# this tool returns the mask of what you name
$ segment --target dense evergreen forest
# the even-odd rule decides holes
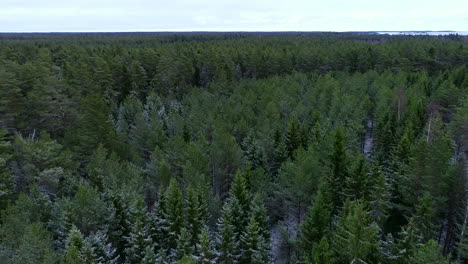
[[[292,263],[314,264],[333,263],[433,264],[468,263],[468,39],[460,36],[395,36],[359,33],[286,33],[192,33],[0,34],[0,263],[13,264],[61,263],[66,264],[212,263],[233,264]]]

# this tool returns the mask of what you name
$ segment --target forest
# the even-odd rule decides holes
[[[380,35],[369,33],[324,33],[280,32],[264,33],[168,32],[164,33],[126,33],[0,34],[0,263],[11,264],[216,264],[327,264],[421,264],[468,263],[468,39],[460,35],[431,36]]]

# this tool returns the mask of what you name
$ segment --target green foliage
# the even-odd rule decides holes
[[[14,192],[14,188],[13,175],[9,166],[9,162],[11,159],[13,150],[11,144],[7,139],[6,134],[7,136],[7,130],[0,130],[0,211],[6,208]]]
[[[299,243],[300,251],[307,255],[311,253],[310,249],[315,247],[315,245],[321,241],[329,232],[332,218],[331,214],[331,210],[329,197],[328,182],[322,182],[319,188],[319,190],[312,207],[306,216],[300,227]]]
[[[421,247],[417,249],[413,256],[410,259],[409,263],[414,264],[418,263],[439,264],[448,264],[451,262],[441,254],[441,251],[439,245],[433,240],[431,240]]]
[[[335,263],[448,263],[444,256],[465,260],[463,214],[466,210],[467,95],[468,90],[466,42],[459,36],[403,36],[347,33],[227,33],[23,34],[4,34],[0,36],[0,196],[0,245],[1,263],[205,263]]]
[[[241,254],[240,259],[241,263],[251,263],[253,264],[268,263],[270,258],[268,250],[269,248],[268,241],[262,235],[262,229],[259,224],[255,219],[255,217],[251,217],[247,226],[245,230],[241,236]]]
[[[232,213],[232,209],[230,204],[226,203],[223,208],[222,216],[218,220],[217,225],[216,248],[218,255],[218,262],[225,264],[233,264],[238,263],[240,255],[239,254],[239,243],[238,238],[241,236],[236,232],[236,228],[234,224],[234,220]]]
[[[372,222],[370,213],[366,211],[365,205],[358,201],[354,201],[347,204],[344,211],[344,215],[340,219],[337,224],[336,231],[334,237],[334,247],[337,258],[340,262],[347,263],[359,262],[368,263],[378,263],[380,258],[379,249],[379,231],[377,225]]]
[[[210,239],[208,231],[205,227],[200,233],[199,242],[196,247],[197,249],[197,253],[195,257],[197,263],[204,264],[211,264],[216,263],[216,255],[213,249],[213,246]]]
[[[330,156],[331,171],[331,175],[327,178],[329,182],[331,195],[332,195],[332,213],[336,214],[344,202],[345,197],[344,196],[345,186],[349,173],[349,161],[345,144],[344,133],[342,128],[338,128],[335,133],[335,138],[333,146],[333,151]]]

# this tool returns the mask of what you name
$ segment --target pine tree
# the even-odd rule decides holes
[[[262,235],[262,232],[259,225],[256,221],[254,217],[251,217],[245,231],[241,234],[241,263],[262,264],[269,263],[270,259],[269,252],[269,247],[268,243]]]
[[[376,224],[371,221],[371,216],[362,203],[358,201],[348,202],[345,208],[344,214],[338,222],[334,239],[334,248],[338,258],[339,262],[346,263],[379,263],[379,230]]]
[[[234,264],[238,263],[239,259],[239,254],[238,250],[239,246],[239,242],[237,238],[241,236],[235,232],[236,228],[233,223],[234,219],[233,220],[232,210],[229,203],[225,203],[221,216],[218,220],[217,226],[218,230],[216,237],[217,258],[219,263],[224,264]]]
[[[202,264],[212,264],[216,263],[216,254],[210,238],[209,235],[208,230],[206,227],[202,229],[199,239],[199,242],[196,247],[197,249],[197,253],[195,257],[197,263]]]

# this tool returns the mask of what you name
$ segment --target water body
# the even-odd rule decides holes
[[[468,31],[375,31],[379,34],[399,35],[432,35],[430,36],[445,35],[455,34],[462,35],[468,35]]]

